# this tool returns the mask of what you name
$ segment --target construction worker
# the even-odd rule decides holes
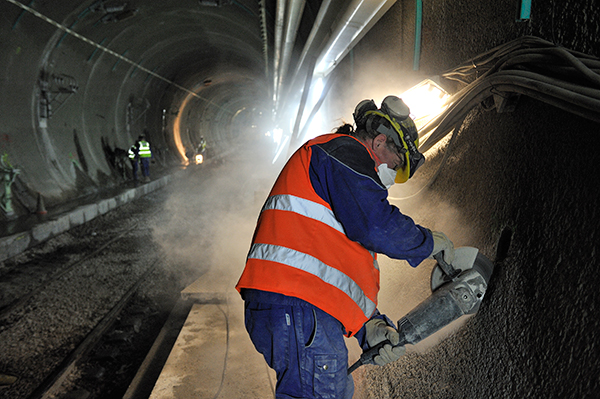
[[[202,154],[206,149],[207,144],[206,139],[202,136],[201,135],[200,142],[197,149],[197,153]]]
[[[348,353],[343,337],[355,336],[364,351],[388,339],[392,344],[383,346],[373,361],[381,366],[402,356],[406,350],[399,344],[399,336],[391,320],[378,312],[379,270],[375,254],[382,253],[393,259],[404,259],[413,267],[441,252],[448,263],[454,259],[454,245],[443,233],[431,231],[415,223],[387,201],[387,189],[396,182],[403,183],[424,163],[424,156],[418,152],[418,134],[407,107],[399,97],[387,96],[379,109],[371,99],[358,104],[354,113],[356,127],[346,124],[338,128],[336,133],[323,135],[309,141],[293,154],[279,175],[261,211],[244,270],[236,287],[245,302],[245,324],[254,346],[277,373],[276,398],[352,398],[354,387],[351,375],[347,375]]]
[[[144,134],[140,135],[136,143],[138,152],[139,159],[141,164],[141,169],[144,182],[145,181],[150,181],[149,174],[149,169],[150,161],[152,157],[152,153],[151,149],[150,144],[146,139],[146,134],[145,136],[146,131],[144,131]]]
[[[137,143],[135,143],[129,148],[128,152],[128,156],[131,163],[132,168],[133,172],[133,178],[136,183],[138,180],[138,148]]]

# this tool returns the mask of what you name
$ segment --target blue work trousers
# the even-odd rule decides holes
[[[245,313],[246,328],[257,350],[263,355],[269,366],[275,370],[277,375],[276,399],[316,398],[337,399],[351,399],[354,391],[353,378],[347,374],[348,362],[348,352],[343,336],[344,329],[339,321],[312,305],[302,306],[285,305],[253,302],[246,302]]]
[[[142,175],[145,177],[149,177],[150,158],[142,157],[140,157],[141,167]]]
[[[130,159],[130,160],[132,167],[133,173],[133,177],[134,181],[137,181],[138,179],[138,161],[133,159]]]

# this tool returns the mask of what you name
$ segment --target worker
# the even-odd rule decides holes
[[[197,152],[198,154],[202,154],[206,149],[207,144],[206,139],[202,136],[201,135],[199,146],[198,144]]]
[[[143,180],[147,182],[150,181],[149,172],[150,162],[152,158],[152,153],[151,149],[150,144],[146,139],[146,129],[143,134],[138,137],[138,141],[136,143],[138,151],[139,159],[141,164],[141,168]]]
[[[135,143],[129,148],[128,152],[128,156],[131,163],[132,168],[133,172],[133,178],[134,182],[138,182],[138,166],[139,164],[138,159],[139,161],[138,148],[137,143]]]
[[[395,259],[404,259],[413,267],[439,253],[448,263],[454,259],[454,245],[442,232],[434,232],[417,224],[387,200],[389,186],[407,181],[424,162],[424,156],[417,151],[418,134],[408,108],[399,97],[387,96],[379,109],[372,100],[363,100],[355,108],[354,117],[356,128],[348,124],[341,125],[335,133],[322,135],[307,142],[292,155],[278,177],[261,211],[243,272],[236,286],[245,302],[245,326],[254,345],[277,375],[276,398],[351,398],[354,390],[352,378],[348,373],[348,352],[343,336],[355,337],[364,351],[389,339],[374,360],[379,366],[397,360],[405,351],[393,322],[377,310],[377,297],[380,285],[377,252]]]

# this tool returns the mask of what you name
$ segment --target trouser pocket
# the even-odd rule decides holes
[[[313,363],[313,390],[315,398],[334,399],[344,399],[352,397],[353,389],[353,384],[347,373],[348,355],[347,349],[343,337],[343,330],[341,324],[335,319],[329,315],[317,309],[314,325],[315,329],[311,347],[308,351],[312,353]]]
[[[314,389],[315,397],[320,398],[337,398],[336,393],[343,392],[347,383],[347,375],[346,366],[340,371],[340,363],[344,364],[347,362],[340,362],[339,356],[333,355],[316,355],[314,358]]]
[[[246,328],[255,347],[264,357],[268,365],[278,372],[286,369],[289,362],[289,323],[286,321],[289,320],[288,312],[282,307],[269,305],[271,304],[250,303],[246,305],[245,316],[245,322]]]

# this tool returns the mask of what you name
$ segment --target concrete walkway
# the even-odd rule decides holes
[[[266,365],[263,357],[255,349],[245,329],[243,319],[243,302],[234,287],[236,282],[218,271],[210,271],[182,291],[182,299],[195,302],[183,326],[150,396],[150,399],[206,399],[229,398],[262,399],[274,397],[275,372]]]
[[[40,243],[65,232],[74,227],[83,224],[120,206],[141,197],[167,185],[175,177],[171,175],[166,175],[150,182],[141,184],[135,187],[128,187],[112,190],[111,194],[94,198],[88,201],[84,199],[73,204],[72,209],[62,210],[54,212],[50,210],[46,215],[36,215],[9,222],[0,237],[0,262],[15,256]]]

